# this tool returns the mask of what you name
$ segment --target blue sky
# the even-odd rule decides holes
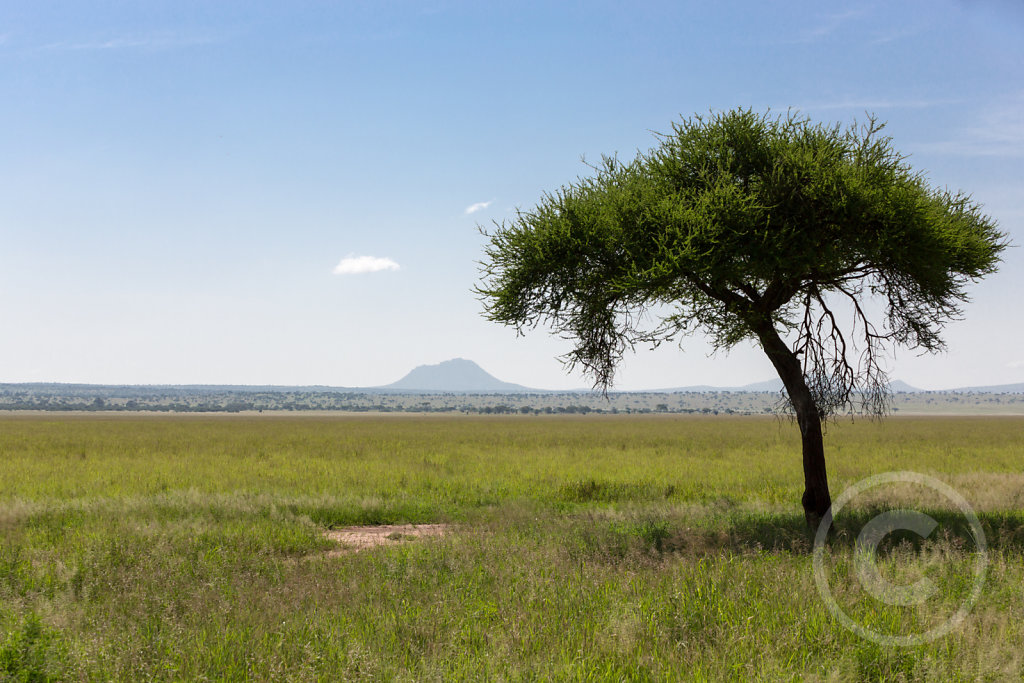
[[[1024,241],[1024,3],[1008,0],[836,3],[807,2],[535,3],[385,2],[3,2],[0,16],[0,381],[376,385],[394,381],[415,365],[466,356],[504,380],[544,388],[580,388],[586,378],[565,373],[556,357],[569,346],[540,329],[524,337],[483,320],[472,292],[484,239],[476,232],[588,171],[579,159],[647,150],[678,116],[743,106],[759,110],[796,108],[817,120],[850,122],[871,110],[886,122],[897,147],[938,186],[970,191],[1018,245]],[[974,288],[966,319],[947,328],[948,354],[923,357],[899,351],[891,361],[891,375],[925,388],[1024,381],[1024,326],[1017,302],[1024,287],[1024,259],[1019,248],[1008,251],[1001,272]],[[639,348],[620,371],[617,388],[634,389],[700,384],[738,385],[774,376],[759,350],[746,347],[712,357],[700,337],[654,352]]]

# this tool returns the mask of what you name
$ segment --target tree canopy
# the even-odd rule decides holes
[[[606,156],[592,174],[543,197],[537,206],[485,233],[489,238],[479,291],[489,319],[524,330],[543,323],[575,343],[566,360],[581,367],[606,391],[626,350],[641,342],[658,344],[698,330],[704,332],[716,348],[729,348],[747,339],[758,342],[779,374],[801,430],[805,480],[803,507],[813,529],[830,508],[820,423],[831,414],[859,407],[881,414],[887,408],[888,384],[881,358],[890,345],[941,351],[943,325],[961,316],[969,284],[993,272],[1008,240],[968,194],[930,188],[923,174],[913,170],[872,116],[863,126],[822,125],[793,113],[774,117],[741,109],[681,120],[650,149],[627,163]]]
[[[883,341],[934,352],[943,348],[940,332],[947,321],[960,317],[968,283],[994,271],[1006,238],[967,194],[929,188],[923,175],[912,170],[873,117],[862,127],[816,124],[792,113],[779,117],[737,110],[675,122],[671,133],[658,136],[660,144],[628,163],[605,157],[592,175],[544,196],[538,205],[488,234],[482,293],[489,319],[524,329],[543,322],[576,343],[567,360],[584,368],[600,387],[608,387],[625,350],[640,342],[659,343],[698,329],[707,334],[716,348],[729,348],[771,326],[791,342],[822,417],[848,407],[859,394],[876,410],[882,409],[886,382],[880,359]],[[871,321],[863,304],[868,294],[885,304],[881,321]],[[671,309],[647,328],[645,311]],[[835,310],[845,303],[851,311],[844,317]]]

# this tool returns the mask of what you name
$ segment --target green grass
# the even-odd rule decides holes
[[[961,628],[940,640],[908,648],[878,646],[849,632],[826,609],[815,587],[809,540],[802,523],[799,444],[795,426],[772,418],[602,418],[112,416],[11,416],[0,418],[0,680],[341,680],[559,679],[564,680],[1006,680],[1024,672],[1024,420],[1017,418],[910,418],[831,424],[825,437],[834,494],[871,473],[910,469],[939,477],[965,496],[979,513],[990,543],[986,588]],[[969,561],[963,535],[885,546],[878,562],[884,574],[909,583],[924,571],[940,590],[931,611],[867,601],[849,578],[856,530],[887,502],[875,499],[842,518],[829,555],[837,601],[860,619],[894,635],[925,629],[968,592]],[[452,522],[454,534],[330,558],[323,530],[353,523]],[[923,501],[930,514],[945,523],[950,513]]]

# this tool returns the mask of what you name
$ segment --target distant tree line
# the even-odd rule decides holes
[[[766,392],[611,393],[606,397],[594,393],[470,394],[445,393],[421,394],[321,391],[260,391],[199,389],[192,391],[177,387],[149,389],[66,385],[0,385],[0,410],[32,411],[210,413],[333,411],[363,413],[433,413],[500,415],[670,414],[693,415],[748,415],[771,414],[778,406],[780,394]],[[894,410],[908,412],[1020,412],[1024,406],[1024,394],[922,392],[894,394]]]

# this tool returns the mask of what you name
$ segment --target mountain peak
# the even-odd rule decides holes
[[[422,365],[415,368],[400,380],[380,388],[395,391],[426,392],[455,392],[478,393],[527,392],[535,391],[523,386],[501,381],[491,375],[474,362],[463,358],[455,358],[432,365]]]

